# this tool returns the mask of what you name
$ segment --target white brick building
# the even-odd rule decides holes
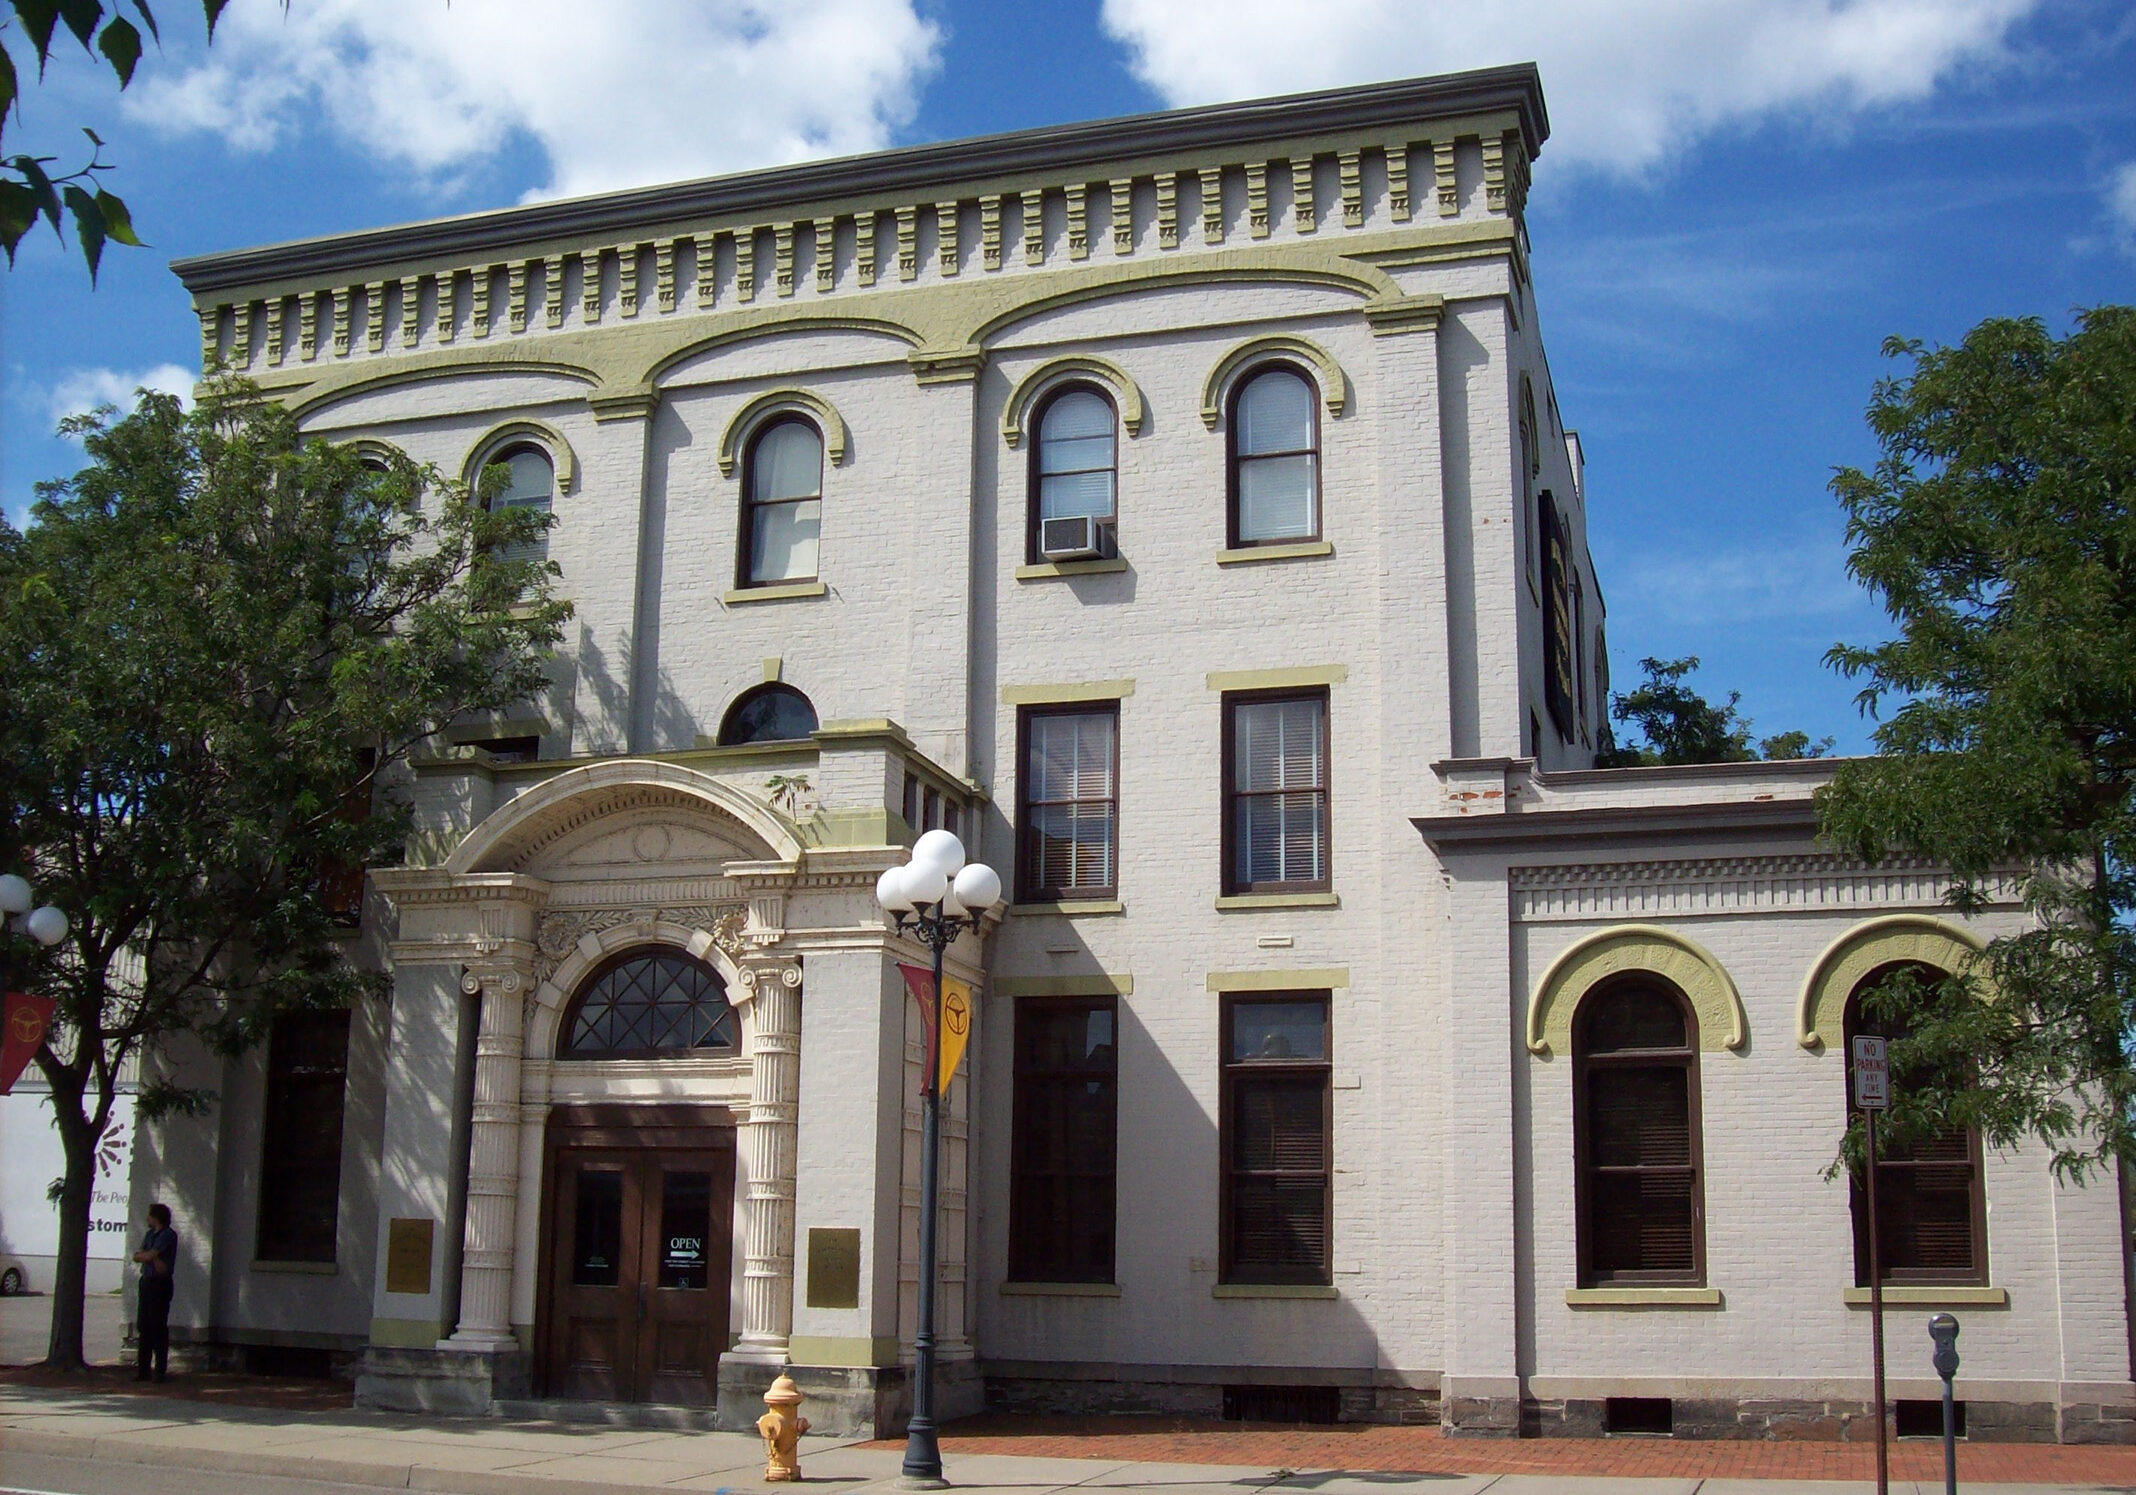
[[[951,964],[978,991],[976,1037],[949,1100],[941,1289],[945,1407],[1133,1408],[1430,1419],[1465,1428],[1840,1433],[1866,1403],[1868,1349],[1847,1183],[1822,1178],[1843,1126],[1847,997],[1891,962],[1953,963],[2020,913],[1951,922],[1929,868],[1854,866],[1813,842],[1815,765],[1593,772],[1607,683],[1577,441],[1562,426],[1542,348],[1521,211],[1546,124],[1535,71],[1521,68],[1000,136],[212,256],[181,263],[209,358],[248,372],[332,439],[390,442],[454,475],[509,462],[512,498],[553,508],[548,550],[578,611],[547,697],[461,731],[412,777],[420,827],[404,867],[375,870],[353,954],[392,970],[390,1005],[291,1025],[245,1062],[162,1056],[221,1097],[214,1116],[143,1128],[135,1189],[170,1200],[190,1241],[175,1323],[256,1356],[361,1354],[364,1399],[449,1409],[537,1399],[705,1404],[732,1426],[789,1361],[821,1427],[899,1424],[915,1314],[920,1033],[871,889],[922,826],[948,824],[1014,882],[1014,906]],[[1975,1436],[2107,1437],[2131,1428],[2128,1298],[2116,1191],[2059,1189],[2033,1152],[1978,1160],[1957,1140],[1888,1184],[1908,1231],[1891,1268],[1895,1396],[1930,1396],[1925,1313],[1958,1304]]]

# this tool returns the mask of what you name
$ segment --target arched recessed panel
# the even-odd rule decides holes
[[[1304,361],[1318,372],[1321,398],[1330,417],[1340,417],[1347,408],[1349,383],[1340,365],[1324,348],[1306,339],[1289,335],[1268,335],[1240,344],[1221,359],[1206,379],[1201,402],[1201,417],[1206,428],[1214,431],[1220,425],[1227,391],[1235,376],[1252,365],[1271,358],[1290,358]]]
[[[1033,404],[1057,385],[1080,377],[1096,379],[1108,387],[1114,395],[1122,425],[1130,439],[1140,434],[1146,420],[1147,407],[1138,385],[1120,364],[1096,355],[1072,355],[1050,360],[1023,377],[1013,389],[1004,408],[1001,425],[1003,437],[1011,449],[1020,447]]]
[[[473,445],[463,466],[462,481],[471,489],[475,487],[483,469],[508,448],[523,443],[539,446],[546,452],[554,468],[558,493],[567,493],[575,486],[578,460],[569,442],[558,429],[546,422],[528,419],[514,419],[490,429]]]
[[[785,684],[771,683],[750,690],[737,699],[725,715],[717,739],[718,746],[736,746],[758,743],[805,741],[819,726],[817,714],[805,694]]]
[[[556,1050],[559,1059],[654,1058],[737,1052],[740,1046],[739,1027],[718,971],[687,953],[666,945],[640,946],[605,962],[581,985],[563,1014]]]
[[[758,859],[792,861],[799,857],[803,846],[792,824],[765,803],[725,781],[674,763],[618,758],[568,770],[511,799],[475,827],[447,858],[444,869],[457,874],[519,871],[548,846],[607,815],[668,804],[716,813],[762,846],[752,854]]]
[[[1572,944],[1553,961],[1534,989],[1529,1008],[1526,1034],[1529,1051],[1541,1057],[1568,1051],[1575,1012],[1584,996],[1607,978],[1646,971],[1663,979],[1685,995],[1697,1016],[1699,1046],[1705,1050],[1741,1050],[1748,1040],[1747,1021],[1738,990],[1717,957],[1696,942],[1657,925],[1627,925],[1593,934]]]
[[[1829,1045],[1842,1034],[1846,1004],[1852,993],[1872,971],[1891,964],[1916,963],[1962,976],[1979,969],[1985,941],[1968,929],[1927,915],[1904,914],[1872,919],[1850,930],[1829,945],[1813,965],[1801,993],[1798,1010],[1798,1043],[1812,1051]]]
[[[733,476],[743,446],[756,427],[784,412],[804,412],[820,424],[826,457],[833,466],[842,465],[848,452],[849,436],[847,424],[828,400],[812,392],[792,387],[765,392],[746,402],[726,423],[715,456],[722,476]]]

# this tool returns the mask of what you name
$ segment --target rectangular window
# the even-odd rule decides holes
[[[1330,887],[1329,848],[1328,699],[1325,689],[1302,694],[1226,696],[1224,738],[1224,884],[1226,893],[1325,891]]]
[[[1115,998],[1023,999],[1016,1010],[1009,1277],[1013,1281],[1112,1282],[1114,1271],[1117,1043]]]
[[[908,827],[917,834],[921,829],[921,789],[918,777],[908,771],[904,776],[902,794],[902,815]]]
[[[350,1012],[338,1010],[290,1012],[275,1018],[268,1043],[256,1257],[260,1261],[335,1262]]]
[[[927,787],[924,792],[924,801],[923,818],[925,830],[932,830],[941,828],[941,797],[939,791],[932,787]]]
[[[1117,889],[1117,837],[1118,703],[1024,710],[1019,717],[1021,771],[1018,777],[1018,898],[1024,901],[1113,897]]]
[[[1327,1284],[1332,1278],[1332,1123],[1328,993],[1299,992],[1227,999],[1223,1013],[1222,1135],[1223,1179],[1223,1281],[1241,1284]]]

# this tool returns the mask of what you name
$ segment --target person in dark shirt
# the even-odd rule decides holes
[[[153,1379],[159,1383],[166,1379],[169,1350],[169,1316],[173,1298],[175,1269],[179,1243],[169,1207],[158,1201],[147,1210],[148,1228],[141,1248],[131,1258],[141,1265],[137,1319],[137,1380],[150,1380],[153,1361]]]

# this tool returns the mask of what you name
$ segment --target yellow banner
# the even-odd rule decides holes
[[[968,1041],[971,1023],[971,994],[968,985],[945,976],[942,983],[943,989],[940,1018],[938,1093],[947,1094]]]

